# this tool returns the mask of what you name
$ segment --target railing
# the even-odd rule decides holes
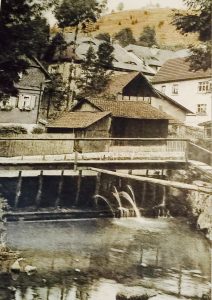
[[[212,151],[209,151],[209,150],[202,147],[191,142],[188,145],[188,156],[190,160],[194,160],[202,162],[207,164],[208,165],[212,166]]]
[[[187,156],[188,140],[184,139],[148,138],[75,138],[72,136],[67,134],[63,135],[48,134],[46,135],[38,135],[40,136],[32,135],[22,136],[0,137],[0,157],[35,156],[40,155],[46,157],[57,155],[63,155],[67,159],[73,159],[74,155],[74,151],[78,153],[78,159],[128,159],[162,159],[185,160]]]

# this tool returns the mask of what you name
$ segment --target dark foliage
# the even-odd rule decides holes
[[[122,46],[124,47],[130,44],[135,44],[136,42],[135,38],[133,37],[133,33],[131,29],[129,28],[125,28],[123,29],[114,35],[114,39],[118,40],[121,45]]]
[[[155,29],[149,26],[145,26],[142,33],[141,34],[139,38],[139,44],[144,46],[151,47],[155,45],[157,45],[156,36],[156,34]]]
[[[43,12],[55,1],[47,0],[44,2],[25,0],[20,1],[12,0],[2,0],[0,16],[0,34],[1,38],[0,41],[0,89],[6,93],[15,93],[14,83],[19,81],[19,72],[25,72],[29,64],[26,58],[31,56],[41,57],[48,43],[49,33],[49,26],[46,20],[43,16]]]
[[[199,41],[201,42],[199,46],[191,46],[191,52],[192,54],[190,58],[189,58],[191,69],[195,71],[201,69],[206,70],[211,67],[211,20],[212,2],[209,0],[184,0],[184,2],[189,8],[188,12],[184,13],[178,11],[174,13],[172,24],[176,26],[177,30],[178,30],[183,34],[193,33],[197,33],[199,37]]]

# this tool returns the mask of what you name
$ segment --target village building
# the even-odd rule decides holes
[[[111,125],[110,132],[110,136],[116,138],[129,137],[127,138],[146,137],[167,137],[168,131],[168,121],[170,117],[165,113],[160,111],[149,104],[144,102],[120,101],[113,100],[93,99],[84,99],[77,103],[73,109],[76,113],[81,112],[87,111],[96,112],[100,111],[105,112],[110,112],[112,120]]]
[[[187,49],[177,50],[179,51],[174,51],[166,49],[160,49],[156,47],[147,47],[131,44],[130,44],[124,48],[130,53],[132,53],[142,60],[145,65],[147,65],[153,69],[157,72],[161,67],[167,60],[180,57],[184,57],[189,55],[189,51]]]
[[[207,139],[211,140],[212,142],[212,120],[208,121],[198,124],[200,125],[198,126],[202,126],[204,129],[204,138]]]
[[[178,103],[184,106],[194,114],[188,114],[186,117],[186,124],[193,126],[196,126],[203,122],[210,121],[212,118],[212,99],[211,95],[212,87],[211,73],[211,69],[206,71],[200,70],[195,72],[190,70],[189,62],[184,58],[178,58],[169,60],[164,64],[155,76],[152,81],[155,88],[164,94],[173,99]]]
[[[49,80],[49,74],[39,61],[35,58],[28,59],[30,64],[25,74],[20,74],[20,81],[14,85],[17,89],[17,96],[11,96],[0,102],[0,124],[20,124],[33,125],[38,123],[39,119],[39,113],[40,105],[45,85],[46,80]]]
[[[132,73],[119,75],[117,76],[111,76],[111,80],[107,88],[106,93],[115,99],[121,101],[125,100],[130,101],[143,101],[148,103],[152,106],[174,117],[172,118],[181,122],[185,122],[186,116],[189,112],[189,114],[193,113],[188,109],[182,105],[153,87],[153,86],[146,76],[144,76],[142,72],[134,72]]]
[[[58,73],[62,75],[64,82],[68,82],[71,73],[75,68],[74,75],[75,79],[80,77],[81,71],[81,62],[85,60],[86,53],[91,45],[96,52],[99,46],[103,41],[94,38],[88,37],[78,36],[76,43],[75,52],[73,49],[73,45],[74,37],[73,33],[67,33],[64,35],[67,45],[66,49],[62,51],[57,51],[53,57],[51,62],[49,65],[49,73],[53,74]],[[144,64],[137,56],[132,53],[128,53],[127,50],[122,47],[119,44],[115,43],[113,45],[114,48],[113,55],[114,56],[113,65],[110,70],[116,74],[120,74],[134,72],[143,72],[146,76],[153,77],[155,74],[155,70]],[[78,90],[73,80],[71,84],[71,90]]]

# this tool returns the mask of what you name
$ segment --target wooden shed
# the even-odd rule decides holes
[[[92,99],[82,99],[73,109],[76,113],[83,112],[110,112],[112,120],[110,130],[110,136],[114,138],[154,138],[167,137],[168,133],[168,122],[171,117],[165,113],[153,107],[149,104],[142,101],[120,101],[114,100]]]

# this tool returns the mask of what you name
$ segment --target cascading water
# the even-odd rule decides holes
[[[124,191],[122,191],[118,194],[121,196],[125,198],[132,206],[135,212],[136,217],[139,218],[141,217],[140,212],[135,203],[128,193]]]
[[[129,211],[128,209],[123,207],[121,201],[121,199],[119,193],[114,185],[113,189],[114,187],[115,192],[112,193],[116,200],[117,200],[119,207],[118,205],[118,209],[120,212],[120,217],[128,217],[129,215]]]
[[[127,185],[127,187],[131,194],[132,198],[132,199],[134,202],[135,204],[135,195],[133,190],[131,186],[129,185]]]
[[[115,214],[113,209],[107,198],[103,196],[96,194],[98,195],[94,195],[93,199],[94,197],[94,199],[99,198],[105,201],[110,209],[113,215],[114,218],[115,216]]]

